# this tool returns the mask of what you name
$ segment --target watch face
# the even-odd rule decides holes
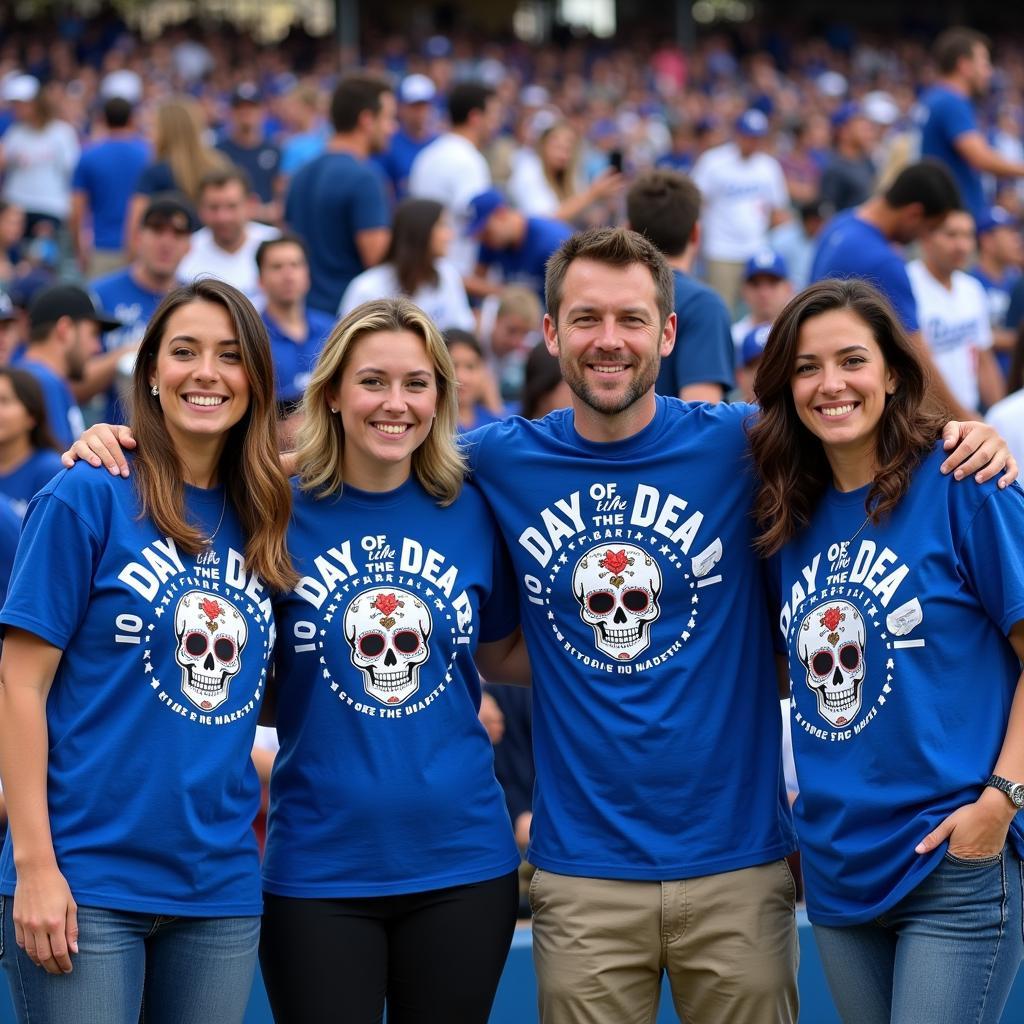
[[[1015,784],[1010,787],[1009,795],[1016,808],[1020,808],[1024,807],[1024,784]]]

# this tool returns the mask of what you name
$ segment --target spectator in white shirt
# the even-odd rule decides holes
[[[198,214],[204,226],[193,235],[190,249],[179,268],[179,275],[186,283],[197,277],[209,276],[218,278],[236,287],[258,306],[263,305],[255,254],[261,242],[279,236],[279,229],[250,220],[250,187],[246,173],[240,168],[231,167],[208,172],[199,183]]]
[[[768,243],[768,230],[787,218],[788,194],[783,172],[778,161],[764,150],[770,129],[768,119],[760,110],[749,109],[736,121],[734,141],[707,150],[696,162],[691,176],[703,194],[702,233],[707,282],[720,294],[730,308],[736,307],[745,262]]]
[[[982,284],[963,270],[972,256],[975,244],[975,225],[971,214],[963,210],[954,210],[936,227],[921,238],[921,258],[910,263],[907,270],[913,291],[922,335],[932,352],[935,363],[956,400],[968,411],[987,408],[1004,396],[1004,384],[993,350],[987,298]]]

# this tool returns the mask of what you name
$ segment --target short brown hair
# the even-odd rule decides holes
[[[700,191],[693,181],[683,174],[669,169],[655,169],[642,174],[628,190],[626,200],[627,219],[631,228],[647,237],[664,254],[671,257],[677,256],[685,250],[700,214],[702,197]]]
[[[392,87],[386,79],[370,74],[351,74],[344,77],[336,87],[331,100],[330,115],[335,132],[344,133],[353,131],[357,126],[360,115],[366,110],[376,115],[381,111],[381,96],[392,91]]]
[[[238,182],[241,186],[245,195],[248,196],[252,190],[251,180],[247,172],[242,168],[232,164],[227,166],[210,170],[203,174],[199,181],[197,191],[197,196],[200,200],[208,188],[220,188],[232,182]]]
[[[960,60],[972,56],[975,48],[979,45],[991,50],[990,40],[984,34],[964,26],[954,26],[941,33],[937,38],[933,47],[933,57],[941,74],[949,75],[954,73]]]
[[[655,284],[658,308],[662,326],[674,309],[674,281],[672,272],[661,252],[647,238],[635,231],[624,228],[599,228],[571,235],[548,260],[546,270],[545,295],[548,314],[557,322],[565,276],[571,263],[581,259],[623,268],[638,264],[648,269]]]

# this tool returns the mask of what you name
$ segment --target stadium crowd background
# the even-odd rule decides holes
[[[0,50],[0,365],[8,364],[55,319],[32,305],[55,282],[75,282],[97,292],[96,307],[120,322],[89,354],[94,372],[56,368],[89,420],[117,417],[117,385],[146,319],[175,278],[222,268],[278,326],[279,384],[282,447],[290,442],[303,376],[346,296],[344,287],[320,297],[306,275],[304,248],[324,245],[293,219],[299,175],[334,141],[361,166],[368,163],[380,190],[358,204],[367,220],[326,225],[338,246],[366,267],[388,261],[395,272],[362,279],[360,297],[445,282],[455,266],[454,311],[445,323],[467,395],[461,418],[466,428],[514,410],[535,416],[569,402],[553,361],[538,347],[543,256],[572,228],[625,223],[628,189],[655,167],[711,181],[702,154],[744,138],[775,163],[782,185],[745,251],[715,257],[705,194],[703,245],[687,255],[691,271],[718,287],[733,324],[726,362],[692,381],[719,389],[716,398],[746,394],[767,323],[809,275],[817,236],[831,216],[885,189],[919,154],[921,97],[940,77],[929,32],[907,38],[836,31],[828,37],[745,30],[741,38],[709,30],[686,52],[673,45],[570,37],[542,47],[466,35],[384,36],[369,40],[360,66],[340,66],[336,42],[295,34],[270,47],[225,26],[212,33],[185,24],[147,42],[110,15],[8,26]],[[982,261],[990,324],[1003,376],[974,403],[979,412],[1021,386],[1023,177],[985,175],[984,206],[951,259],[957,271]],[[413,157],[449,127],[449,100],[461,82],[486,87],[474,108],[471,140],[486,160],[486,179],[448,213],[405,205],[406,221],[393,217],[409,190]],[[978,124],[990,146],[1010,164],[1024,162],[1024,48],[1002,36],[992,44],[993,75],[976,102]],[[517,691],[486,702],[481,713],[496,748],[518,837],[526,845],[530,786],[528,706]],[[390,110],[332,126],[332,96],[345,75],[358,70],[379,76],[394,89],[400,134],[393,137]],[[0,380],[0,486],[24,511],[25,430],[3,411],[11,390]],[[999,425],[1012,441],[1024,435],[1024,406],[1018,401]],[[21,160],[36,160],[46,186],[23,192]],[[90,154],[113,139],[123,145],[114,163],[90,167]],[[18,151],[17,135],[28,121],[47,145]],[[193,174],[183,176],[171,151],[192,145]],[[119,297],[125,274],[155,302]],[[259,248],[284,232],[275,279],[266,272],[275,247]],[[186,113],[186,122],[160,121],[169,104]],[[733,278],[715,278],[714,263],[734,263]],[[273,752],[254,754],[266,774]],[[59,441],[68,425],[52,420],[53,433]],[[394,244],[401,236],[413,250],[403,256]],[[128,181],[124,153],[136,164]],[[231,162],[249,165],[232,178]]]

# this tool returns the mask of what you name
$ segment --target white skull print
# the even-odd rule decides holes
[[[815,607],[802,621],[797,639],[797,654],[806,670],[806,683],[816,694],[819,714],[835,727],[845,726],[857,716],[861,708],[865,663],[866,628],[863,616],[857,608],[845,601],[833,601]]]
[[[182,671],[182,690],[188,700],[205,712],[215,709],[228,699],[230,683],[241,667],[241,656],[247,640],[248,629],[245,619],[232,603],[203,591],[193,590],[183,595],[177,603],[174,620],[177,641],[176,660]]]
[[[620,547],[604,544],[591,548],[576,564],[572,577],[573,593],[580,606],[580,617],[593,628],[596,648],[618,661],[632,660],[650,645],[651,625],[660,615],[659,599],[662,588],[662,575],[657,562],[644,550],[634,545],[626,544]]]
[[[393,706],[403,703],[419,689],[420,669],[429,658],[429,640],[432,630],[432,619],[426,604],[410,592],[394,588],[375,588],[364,592],[351,601],[344,614],[343,627],[346,640],[350,646],[352,664],[362,672],[365,692],[384,705]]]

